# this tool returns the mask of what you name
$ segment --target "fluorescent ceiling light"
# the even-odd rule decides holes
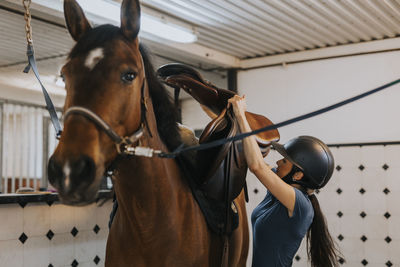
[[[197,41],[197,37],[195,29],[189,25],[185,25],[181,22],[175,21],[160,14],[147,14],[142,11],[141,16],[141,32],[165,39],[181,43],[191,43]],[[112,21],[119,25],[120,23],[120,4],[109,0],[77,0],[85,12],[90,13],[100,18],[104,18]]]

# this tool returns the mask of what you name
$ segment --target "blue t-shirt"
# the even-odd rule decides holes
[[[251,218],[253,229],[253,252],[252,267],[284,267],[291,266],[293,258],[298,249],[312,222],[314,214],[313,208],[310,200],[306,194],[294,187],[296,198],[292,217],[289,217],[287,208],[282,204],[269,192],[261,203],[253,211]]]

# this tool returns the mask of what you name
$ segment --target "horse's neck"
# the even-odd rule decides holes
[[[139,157],[133,157],[122,162],[118,167],[115,188],[119,205],[122,209],[123,215],[126,222],[135,224],[136,228],[146,228],[147,231],[151,231],[148,227],[157,226],[153,224],[161,219],[165,223],[170,218],[174,220],[172,211],[176,209],[179,203],[178,197],[191,192],[183,182],[178,165],[174,159],[163,159],[156,157],[151,158]],[[144,135],[139,144],[143,146],[166,151],[167,149],[158,135],[156,121],[151,100],[147,96],[147,111],[146,115],[147,119],[147,124]]]

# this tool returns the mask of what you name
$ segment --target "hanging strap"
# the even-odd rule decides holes
[[[25,10],[24,18],[26,22],[25,28],[26,34],[27,46],[27,50],[28,64],[25,68],[23,72],[28,73],[31,67],[42,89],[46,104],[46,108],[50,114],[50,118],[54,127],[56,134],[56,138],[59,139],[61,135],[62,131],[59,119],[56,112],[55,108],[51,99],[40,78],[35,59],[33,46],[32,35],[31,19],[30,8],[31,0],[22,0],[23,5]]]
[[[50,114],[50,118],[55,130],[56,134],[56,138],[59,139],[61,135],[62,131],[62,130],[59,119],[56,112],[54,105],[49,95],[42,82],[41,81],[39,73],[37,69],[36,62],[34,55],[33,45],[28,44],[27,51],[28,61],[29,63],[25,68],[23,72],[27,74],[31,68],[33,71],[42,89],[42,90],[46,104],[46,108]]]

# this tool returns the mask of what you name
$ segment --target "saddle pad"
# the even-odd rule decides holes
[[[224,203],[209,197],[206,192],[203,191],[196,182],[197,178],[195,178],[196,174],[196,169],[194,163],[191,159],[191,157],[186,157],[185,154],[177,157],[178,162],[181,167],[181,169],[195,199],[198,204],[211,231],[219,235],[229,235],[238,227],[239,223],[239,216],[233,200],[228,207],[225,203]]]

